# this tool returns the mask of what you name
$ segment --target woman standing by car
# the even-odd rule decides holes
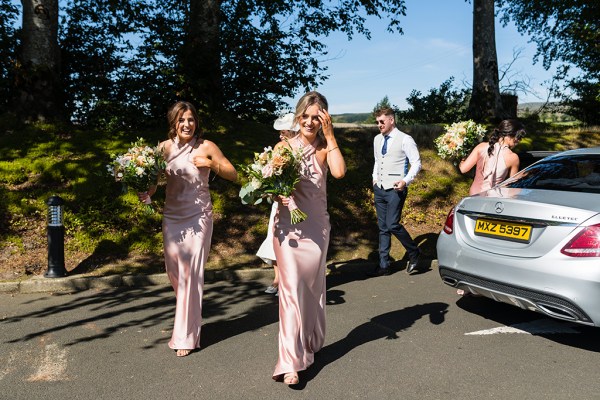
[[[519,169],[519,157],[512,150],[526,133],[524,127],[519,121],[512,119],[508,119],[500,122],[491,134],[488,142],[483,142],[476,146],[471,152],[468,157],[460,162],[459,167],[460,171],[464,174],[468,172],[476,165],[476,168],[474,180],[470,188],[469,195],[473,195],[487,190],[517,173]]]
[[[474,195],[490,189],[501,182],[517,173],[519,169],[519,157],[512,150],[526,133],[524,127],[518,120],[508,119],[500,122],[491,134],[488,142],[482,142],[474,148],[466,159],[462,160],[459,166],[461,173],[468,173],[475,165],[476,168],[474,180],[470,188],[469,195]],[[457,294],[463,296],[470,293],[458,288]]]

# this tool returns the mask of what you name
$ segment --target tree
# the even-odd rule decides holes
[[[385,95],[382,100],[381,100],[377,103],[373,109],[373,113],[383,108],[393,108],[392,104],[390,103],[389,98],[387,95]]]
[[[427,95],[422,95],[420,91],[413,90],[406,100],[409,105],[409,109],[404,111],[397,111],[397,115],[399,123],[410,124],[420,123],[429,124],[452,121],[455,122],[465,118],[467,106],[469,102],[469,90],[465,89],[457,89],[453,87],[454,78],[451,77],[441,84],[439,88],[432,88]]]
[[[0,3],[0,112],[6,111],[10,102],[10,89],[14,83],[14,69],[16,62],[16,54],[17,40],[16,31],[14,24],[18,16],[18,11],[17,7],[6,2]]]
[[[65,11],[61,22],[60,37],[60,44],[63,56],[62,80],[68,95],[65,104],[71,119],[79,123],[108,128],[119,128],[129,125],[133,107],[140,100],[137,96],[135,70],[128,62],[128,55],[134,47],[126,37],[136,31],[133,15],[142,13],[143,8],[139,7],[135,1],[127,0],[68,0],[65,5]],[[138,122],[145,114],[144,107],[135,107],[135,117]]]
[[[185,43],[183,45],[183,53],[182,62],[184,77],[184,86],[181,95],[196,103],[201,111],[212,112],[222,109],[223,105],[223,93],[221,61],[221,0],[190,0],[189,13]]]
[[[591,82],[586,79],[574,79],[569,84],[573,91],[575,96],[566,99],[564,103],[566,107],[565,113],[576,118],[584,124],[589,126],[594,125],[600,125],[600,85],[596,82]]]
[[[577,0],[498,0],[502,13],[501,21],[506,23],[513,20],[520,32],[531,36],[531,40],[538,45],[534,61],[542,59],[543,66],[548,70],[553,63],[559,64],[553,80],[552,89],[569,105],[568,112],[585,123],[598,123],[597,111],[600,98],[600,24],[600,5],[599,1]],[[553,83],[566,80],[566,88],[572,89],[572,95],[559,90],[558,85]],[[579,77],[568,77],[573,65],[582,71]]]
[[[355,32],[369,37],[369,32],[364,25],[367,16],[389,17],[388,30],[401,32],[399,18],[405,14],[404,0],[335,1],[319,0],[308,2],[301,0],[227,0],[200,2],[192,0],[179,6],[167,0],[146,0],[147,10],[140,19],[144,25],[142,34],[144,42],[136,56],[141,64],[150,65],[143,60],[158,60],[160,69],[152,69],[159,75],[174,73],[173,89],[177,97],[184,97],[215,109],[221,106],[239,116],[257,118],[270,117],[282,104],[282,97],[292,97],[299,89],[310,90],[325,79],[325,69],[318,60],[328,53],[319,38],[335,31],[345,32],[350,40]],[[207,52],[194,51],[199,46]],[[218,5],[220,13],[215,12]]]
[[[283,105],[282,98],[294,96],[299,90],[312,90],[326,78],[326,68],[321,61],[328,51],[319,39],[335,31],[344,32],[350,40],[355,33],[371,36],[365,25],[368,15],[387,19],[388,30],[401,33],[400,18],[405,15],[404,0],[316,0],[309,2],[302,0],[191,0],[176,2],[169,0],[64,0],[59,41],[63,56],[62,81],[66,88],[67,98],[54,104],[65,104],[70,118],[79,122],[115,126],[128,126],[126,119],[137,113],[137,122],[164,116],[167,108],[176,98],[194,102],[205,115],[224,108],[238,116],[259,119],[269,118]],[[46,42],[38,41],[42,53],[55,55],[59,61],[55,37],[58,0],[45,0],[36,3],[41,10],[46,9],[54,22],[46,30]],[[59,62],[49,64],[54,74],[44,74],[53,77]],[[40,99],[39,94],[29,94],[28,99]],[[31,5],[38,0],[26,0]]]
[[[18,63],[16,68],[15,89],[12,106],[18,115],[30,120],[60,119],[62,115],[63,103],[60,76],[60,55],[57,38],[58,34],[58,0],[21,0],[23,10],[21,34],[22,40],[18,55]]]
[[[495,39],[495,13],[494,0],[473,0],[473,84],[471,97],[467,113],[468,117],[479,122],[489,122],[498,120],[504,117],[499,88],[498,67]]]
[[[597,80],[600,76],[600,45],[600,3],[596,1],[579,0],[497,0],[502,14],[501,21],[506,24],[512,19],[520,33],[530,35],[533,42],[537,44],[537,51],[534,61],[541,57],[545,68],[549,68],[553,62],[560,62],[574,65],[581,69],[589,77]]]

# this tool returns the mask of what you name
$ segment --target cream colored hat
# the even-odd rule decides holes
[[[275,120],[273,125],[274,129],[279,131],[284,130],[298,131],[300,127],[296,124],[294,124],[294,117],[295,117],[294,113],[288,113],[281,116]]]

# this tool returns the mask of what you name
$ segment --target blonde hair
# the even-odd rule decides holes
[[[315,91],[311,91],[302,96],[298,102],[296,106],[294,122],[299,123],[301,117],[308,108],[316,103],[322,110],[328,110],[328,103],[325,97],[320,93]]]
[[[179,101],[171,106],[167,114],[168,123],[169,125],[168,138],[172,140],[177,136],[177,126],[179,119],[184,112],[189,111],[191,112],[196,124],[196,128],[195,135],[200,136],[199,119],[197,112],[195,108],[191,103],[184,101]]]

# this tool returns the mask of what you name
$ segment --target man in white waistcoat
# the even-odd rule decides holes
[[[421,252],[417,245],[400,221],[409,186],[421,168],[420,155],[416,144],[412,137],[396,128],[394,110],[386,107],[376,110],[374,114],[380,133],[374,139],[374,155],[375,161],[372,175],[373,179],[374,199],[378,222],[379,234],[379,264],[374,271],[367,273],[371,276],[389,275],[391,239],[392,234],[399,240],[406,250],[409,260],[406,271],[410,273],[417,269],[419,257]]]

